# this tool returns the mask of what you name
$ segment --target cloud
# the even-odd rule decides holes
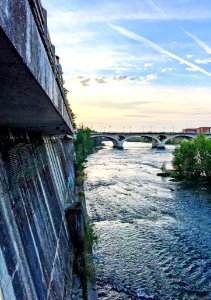
[[[195,63],[200,64],[207,64],[211,62],[211,58],[207,59],[197,59],[196,58]]]
[[[137,80],[135,77],[123,75],[117,75],[119,76],[114,76],[112,79],[115,81],[123,81],[128,82]]]
[[[99,43],[97,46],[96,41],[94,47],[92,44],[81,47],[67,47],[57,48],[57,52],[60,56],[64,71],[69,70],[69,75],[76,75],[85,74],[88,78],[90,73],[93,74],[93,73],[98,74],[102,76],[104,75],[103,71],[107,70],[109,73],[113,74],[116,72],[122,73],[129,71],[134,73],[142,69],[143,71],[143,66],[146,62],[157,63],[165,61],[160,55],[153,55],[149,53],[138,54],[130,52],[131,50],[127,48],[127,44],[124,49],[124,47],[115,44],[111,44],[103,45]]]
[[[98,101],[100,100],[94,101],[90,100],[88,103],[87,100],[83,102],[81,102],[81,105],[87,105],[90,107],[95,107],[111,109],[118,110],[139,109],[137,108],[142,107],[151,103],[150,101],[143,101],[145,100],[135,101],[120,102],[108,101]]]
[[[154,80],[156,80],[158,76],[155,74],[148,74],[145,76],[140,76],[139,78],[131,77],[133,76],[122,75],[103,77],[97,77],[91,74],[89,78],[81,76],[73,76],[69,79],[73,82],[73,80],[76,84],[78,83],[84,87],[90,86],[96,84],[113,84],[119,85],[117,84],[129,85],[140,84],[140,82],[143,84],[147,84]]]
[[[106,84],[87,87],[88,88],[81,88],[72,83],[71,93],[69,101],[70,101],[74,110],[78,117],[78,123],[82,122],[95,128],[102,128],[106,125],[111,125],[113,130],[131,125],[134,129],[141,125],[136,117],[129,117],[129,115],[147,115],[152,117],[142,117],[142,126],[152,126],[157,129],[161,129],[165,126],[174,126],[180,129],[183,127],[196,126],[202,122],[204,126],[210,124],[210,115],[193,115],[192,112],[209,112],[208,108],[210,104],[211,87],[181,86],[170,86],[148,85],[122,86],[120,89],[117,84],[108,87]],[[123,117],[123,115],[128,115],[127,117]],[[104,117],[102,119],[102,111]]]
[[[187,54],[186,56],[187,58],[191,58],[195,55],[189,54]]]
[[[187,31],[182,28],[181,29],[190,37],[202,48],[209,54],[211,54],[211,48],[202,41],[196,37],[196,36]]]
[[[161,72],[164,73],[173,71],[173,68],[172,68],[168,67],[170,68],[165,68],[161,69]]]
[[[139,114],[126,114],[128,115],[123,115],[124,117],[135,118],[147,118],[151,117],[151,115]]]
[[[77,45],[84,44],[84,42],[88,42],[96,40],[97,36],[97,34],[98,33],[89,31],[85,32],[81,31],[77,31],[77,33],[69,31],[71,30],[67,28],[66,28],[62,30],[59,27],[57,23],[56,23],[51,26],[53,29],[51,35],[53,39],[53,42],[61,47],[61,44],[63,47],[67,46],[72,47]]]
[[[145,70],[146,69],[149,67],[153,66],[155,64],[151,63],[145,63],[144,66]]]
[[[172,53],[168,51],[144,37],[128,30],[120,26],[112,25],[114,24],[109,23],[109,26],[118,32],[122,35],[127,37],[133,40],[144,43],[146,45],[162,54],[167,56],[179,62],[197,70],[198,71],[210,77],[211,77],[211,73],[192,63]]]
[[[138,1],[139,3],[138,7],[133,5],[131,9],[129,5],[124,3],[124,1],[120,4],[121,1],[117,1],[118,5],[115,1],[105,1],[109,3],[108,4],[91,6],[89,10],[80,9],[80,7],[73,9],[67,8],[65,11],[65,7],[59,11],[53,5],[45,4],[49,7],[50,6],[48,17],[49,23],[53,24],[53,23],[57,24],[61,28],[68,28],[72,26],[91,23],[102,23],[110,21],[111,22],[117,20],[194,20],[209,19],[211,18],[211,14],[210,10],[205,7],[200,9],[199,10],[198,5],[190,5],[172,6],[167,9],[167,5],[165,8],[165,13],[156,5],[154,1],[148,0],[148,2],[154,9],[154,11],[150,10],[146,5],[145,1]],[[136,10],[133,8],[136,7]]]
[[[196,72],[198,70],[195,68],[191,67],[187,67],[186,70],[192,72]]]
[[[106,82],[105,78],[95,78],[95,81],[98,83],[106,83]]]
[[[141,76],[140,79],[141,83],[144,84],[148,84],[152,81],[157,79],[159,77],[155,74],[149,74],[145,76]]]
[[[114,77],[115,80],[119,80],[120,81],[124,80],[128,78],[128,76],[124,75],[120,75],[116,77]]]
[[[80,79],[80,83],[83,85],[81,86],[89,86],[90,84],[90,78],[85,79],[81,80]]]

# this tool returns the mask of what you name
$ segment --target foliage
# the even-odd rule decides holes
[[[76,139],[75,141],[76,163],[76,184],[78,187],[78,195],[79,201],[77,204],[77,208],[83,209],[84,205],[85,197],[83,186],[85,178],[86,178],[86,174],[84,170],[84,163],[86,160],[87,156],[93,153],[94,146],[94,142],[91,136],[91,129],[82,125],[77,129]],[[94,225],[86,219],[85,224],[85,229],[83,237],[83,242],[80,251],[82,251],[81,256],[82,262],[79,268],[80,275],[83,279],[84,285],[85,286],[84,290],[87,290],[87,285],[88,281],[92,279],[95,273],[94,265],[90,257],[92,250],[98,243],[98,238],[96,234],[94,229]],[[85,295],[84,298],[87,299],[87,295]]]
[[[88,222],[86,230],[86,239],[88,243],[90,248],[92,248],[92,249],[96,247],[98,243],[98,237],[95,230],[94,224],[90,222]]]
[[[79,267],[79,271],[81,274],[85,279],[85,283],[92,278],[95,273],[94,265],[92,259],[91,260],[92,254],[92,249],[93,249],[97,246],[98,242],[98,237],[95,231],[94,224],[89,221],[86,225],[85,233],[82,250],[82,258],[83,264],[82,262],[80,269]]]
[[[83,180],[82,176],[83,178],[85,175],[84,171],[83,173],[84,168],[83,164],[85,160],[89,154],[93,153],[94,145],[94,143],[92,139],[91,138],[91,129],[90,129],[87,127],[83,127],[83,125],[77,129],[77,134],[75,144],[76,154],[77,172],[77,176],[81,176],[80,180]]]
[[[73,111],[71,107],[69,101],[67,104],[67,108],[69,115],[70,113],[71,118],[71,122],[74,129],[76,129],[77,125],[76,124],[76,115]]]
[[[84,268],[83,272],[85,273],[88,280],[92,279],[93,276],[95,272],[94,265],[90,263],[89,259],[87,255],[85,255],[84,260]]]
[[[173,151],[174,158],[173,159],[173,167],[177,175],[187,180],[191,181],[195,180],[196,181],[205,180],[211,182],[211,140],[205,137],[205,136],[201,134],[196,137],[196,139],[192,141],[185,141],[181,142],[179,146]]]
[[[64,99],[66,104],[66,106],[68,113],[69,114],[71,118],[71,122],[73,126],[74,129],[76,129],[76,114],[74,113],[68,100],[67,97],[69,91],[63,86],[64,95]],[[63,80],[63,84],[65,83]]]
[[[180,143],[182,141],[180,140],[184,138],[183,137],[177,136],[178,137],[171,138],[166,141],[166,145],[176,145]]]
[[[76,185],[83,185],[83,184],[85,180],[87,175],[86,174],[83,170],[82,168],[84,167],[82,165],[80,169],[79,167],[76,172]]]

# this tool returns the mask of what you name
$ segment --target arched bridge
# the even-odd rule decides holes
[[[174,138],[195,139],[197,135],[197,133],[193,133],[173,132],[168,132],[170,133],[164,132],[132,132],[134,133],[128,132],[130,133],[124,132],[96,132],[91,134],[92,139],[93,138],[105,138],[113,142],[113,147],[119,149],[123,149],[124,147],[123,145],[125,141],[126,141],[132,138],[138,137],[142,137],[148,139],[152,141],[152,148],[166,149],[165,148],[166,142]],[[211,133],[204,134],[208,137],[211,137]]]

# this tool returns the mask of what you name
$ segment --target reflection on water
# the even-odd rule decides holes
[[[202,189],[185,189],[178,183],[171,182],[156,175],[164,162],[171,165],[173,147],[169,146],[165,151],[151,149],[150,144],[134,143],[125,143],[125,150],[121,151],[113,149],[109,146],[90,156],[87,165],[88,178],[85,187],[89,213],[91,218],[95,223],[96,229],[101,241],[95,254],[96,260],[99,291],[99,299],[119,300],[130,299],[165,299],[177,300],[202,299],[211,300],[211,196],[209,192]]]

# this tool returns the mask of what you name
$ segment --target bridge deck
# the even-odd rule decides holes
[[[23,128],[36,131],[41,131],[46,133],[59,134],[65,133],[72,134],[73,130],[70,117],[67,111],[66,105],[61,88],[55,76],[53,64],[48,52],[42,38],[36,22],[34,14],[32,12],[32,8],[27,0],[1,0],[0,3],[0,100],[0,125],[14,127]]]

